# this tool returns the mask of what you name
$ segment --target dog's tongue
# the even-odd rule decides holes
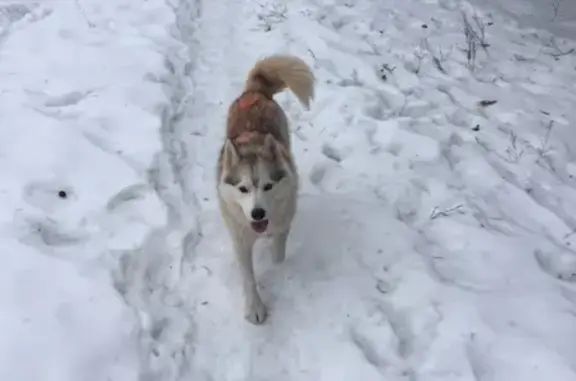
[[[262,233],[266,231],[268,224],[268,220],[264,220],[262,221],[257,221],[251,222],[251,226],[255,232],[256,231],[258,233]]]

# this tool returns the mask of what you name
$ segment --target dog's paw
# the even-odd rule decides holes
[[[259,297],[254,299],[252,303],[246,305],[245,314],[245,318],[251,323],[257,325],[262,324],[266,320],[267,316],[267,307]]]

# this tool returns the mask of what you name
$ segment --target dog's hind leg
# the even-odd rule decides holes
[[[273,243],[272,258],[273,262],[277,264],[281,263],[285,260],[286,252],[286,247],[287,239],[289,235],[289,229],[286,230],[275,235],[273,239]]]
[[[254,274],[252,253],[255,240],[255,236],[244,234],[240,231],[234,231],[232,235],[235,250],[242,277],[245,307],[245,318],[250,322],[254,324],[259,324],[263,323],[267,316],[267,309],[260,296],[257,290],[257,286]]]

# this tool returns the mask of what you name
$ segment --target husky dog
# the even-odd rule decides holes
[[[289,127],[286,114],[273,98],[274,94],[289,88],[307,110],[314,95],[314,76],[307,64],[299,58],[288,55],[273,55],[258,61],[248,75],[243,93],[229,106],[227,121],[226,139],[220,151],[217,169],[219,204],[223,218],[231,236],[242,276],[246,319],[253,324],[262,324],[267,316],[267,309],[258,292],[253,270],[252,249],[257,238],[267,236],[273,239],[273,261],[280,264],[285,258],[286,243],[297,205],[298,179],[297,170],[291,153]]]

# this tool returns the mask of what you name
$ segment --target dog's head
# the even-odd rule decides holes
[[[293,171],[288,151],[270,135],[267,135],[262,145],[248,145],[236,146],[231,140],[227,140],[222,150],[220,168],[219,190],[222,198],[228,203],[233,203],[239,206],[243,213],[246,223],[250,224],[253,230],[259,233],[264,233],[268,228],[270,218],[282,212],[282,208],[286,200],[294,190]]]

